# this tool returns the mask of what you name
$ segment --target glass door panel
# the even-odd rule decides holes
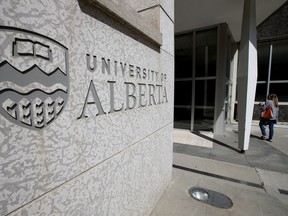
[[[192,33],[175,37],[175,79],[174,112],[174,127],[177,128],[189,129],[193,131],[202,130],[213,130],[215,105],[216,72],[217,52],[217,28],[203,31],[195,31]]]
[[[214,79],[210,79],[212,80],[196,80],[195,83],[195,87],[197,91],[195,93],[195,106],[204,106],[202,107],[209,106],[214,106],[215,102],[215,86],[216,80]]]
[[[193,34],[189,34],[185,35],[179,36],[175,38],[175,83],[174,106],[174,127],[177,128],[187,129],[191,129],[191,111],[192,89],[192,81],[193,59]]]
[[[196,131],[202,130],[207,131],[213,131],[214,117],[215,93],[215,89],[216,79],[212,79],[210,80],[196,80],[195,83],[195,98],[194,119],[194,126],[193,130]]]
[[[195,74],[194,78],[195,86],[195,90],[194,95],[195,101],[193,105],[193,131],[206,130],[213,130],[214,123],[215,99],[216,78],[217,44],[217,28],[209,30],[196,32],[196,39]]]
[[[194,110],[194,131],[213,131],[214,115],[214,107],[204,107],[206,108],[196,106]]]

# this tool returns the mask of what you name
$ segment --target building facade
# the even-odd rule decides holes
[[[260,116],[259,102],[265,101],[268,92],[278,94],[280,102],[279,122],[287,122],[287,96],[283,86],[288,84],[285,70],[287,63],[287,52],[286,45],[287,35],[283,29],[287,29],[287,1],[250,1],[246,0],[234,2],[228,1],[204,1],[200,3],[195,1],[188,2],[180,1],[175,3],[175,94],[174,117],[174,127],[198,131],[208,130],[218,134],[224,132],[226,123],[238,121],[239,133],[238,145],[240,150],[248,150],[251,124],[253,119],[258,121]],[[275,28],[281,33],[275,36]]]
[[[287,58],[288,50],[288,2],[286,2],[278,9],[265,20],[257,27],[257,36],[258,44],[257,42],[258,60],[258,73],[257,88],[255,98],[254,118],[255,120],[259,118],[259,102],[264,101],[269,92],[273,93],[274,92],[278,95],[279,101],[280,112],[279,113],[279,122],[288,122],[288,95],[285,89],[288,84],[288,76],[287,72],[288,64]]]
[[[164,0],[144,1],[65,0],[35,1],[26,0],[20,1],[3,0],[0,6],[0,90],[1,94],[0,133],[0,215],[145,215],[149,215],[163,193],[171,179],[172,165],[173,96],[174,80],[174,2]]]

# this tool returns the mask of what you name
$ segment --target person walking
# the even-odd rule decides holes
[[[260,138],[267,141],[272,142],[272,141],[274,134],[274,124],[277,124],[278,120],[279,105],[278,104],[278,98],[276,94],[270,94],[267,96],[267,100],[266,103],[261,103],[261,108],[262,114],[264,110],[265,111],[269,110],[271,107],[272,111],[272,116],[266,117],[262,115],[261,115],[259,124],[262,136]],[[269,127],[269,136],[267,140],[266,133],[266,125],[270,126]]]

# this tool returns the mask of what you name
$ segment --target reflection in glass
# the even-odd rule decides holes
[[[215,87],[216,81],[217,80],[214,79],[210,80],[196,80],[195,85],[195,89],[196,87],[197,91],[195,95],[195,100],[194,119],[194,129],[195,131],[200,130],[213,130],[214,118],[215,93]]]
[[[214,118],[214,108],[210,108],[206,107],[207,108],[195,108],[194,113],[194,131],[211,131],[213,130]]]

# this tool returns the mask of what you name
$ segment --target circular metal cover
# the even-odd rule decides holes
[[[199,188],[195,188],[191,190],[190,195],[197,200],[208,200],[209,196],[209,194],[204,190]]]
[[[233,203],[231,199],[225,195],[221,193],[219,193],[215,191],[210,190],[196,187],[192,187],[188,191],[191,197],[198,201],[214,206],[214,207],[228,209],[232,207],[233,205]]]

